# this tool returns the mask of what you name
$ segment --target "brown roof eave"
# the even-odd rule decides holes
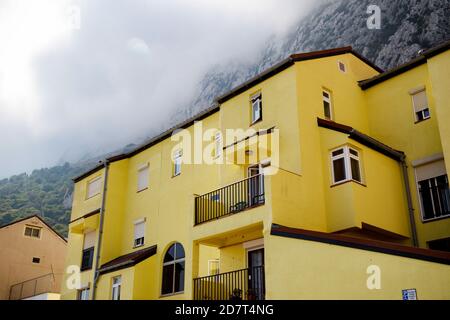
[[[312,241],[347,247],[364,250],[400,256],[409,258],[450,265],[450,253],[441,251],[419,248],[406,246],[388,242],[381,241],[347,236],[336,234],[292,228],[275,224],[272,224],[271,231],[271,235],[297,239]]]
[[[421,55],[403,64],[378,75],[369,79],[365,80],[359,82],[359,86],[364,90],[365,90],[373,86],[410,70],[427,62],[427,59],[431,58],[443,52],[447,51],[450,47],[450,39],[440,44],[423,52]]]

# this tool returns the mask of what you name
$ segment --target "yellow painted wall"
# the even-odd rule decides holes
[[[112,281],[114,277],[121,276],[121,287],[120,300],[133,300],[134,284],[134,279],[135,271],[133,267],[129,268],[120,270],[102,275],[98,282],[96,294],[96,300],[111,300],[112,294]]]
[[[393,119],[409,120],[399,107],[405,103],[404,87],[421,82],[426,73],[421,67],[392,88],[384,83],[365,91],[359,88],[357,81],[374,76],[377,72],[350,54],[299,62],[222,104],[219,111],[202,120],[203,129],[220,129],[223,133],[227,128],[264,129],[275,127],[280,130],[280,160],[277,175],[265,177],[266,204],[233,215],[194,226],[194,198],[247,177],[247,166],[235,164],[219,165],[182,164],[181,175],[173,177],[172,152],[177,143],[168,138],[127,159],[113,162],[110,166],[105,214],[104,235],[100,264],[142,248],[133,248],[134,221],[146,218],[145,247],[158,245],[157,254],[126,271],[127,283],[124,297],[139,299],[190,299],[192,295],[192,278],[207,274],[207,259],[220,253],[220,269],[224,272],[245,267],[245,253],[242,242],[265,236],[265,244],[270,246],[270,252],[266,253],[269,298],[282,298],[277,277],[284,277],[286,261],[303,268],[310,267],[306,274],[316,269],[296,253],[306,249],[309,255],[316,251],[297,247],[300,242],[289,242],[289,249],[281,248],[281,242],[267,235],[272,223],[312,230],[331,232],[354,226],[361,227],[362,222],[403,235],[410,235],[400,169],[397,162],[348,139],[345,135],[318,127],[316,117],[323,117],[322,88],[332,92],[334,119],[370,135],[393,147],[407,152],[409,161],[440,149],[440,140],[436,120],[426,121],[415,128],[409,124],[397,124]],[[329,149],[349,142],[362,150],[362,163],[367,187],[352,183],[330,188],[330,176]],[[162,266],[165,252],[173,242],[180,242],[186,252],[184,293],[161,297]],[[98,208],[101,202],[101,195],[85,200],[86,182],[97,175],[105,174],[102,170],[76,183],[72,216],[72,220]],[[82,242],[75,228],[69,234],[69,263],[80,263]],[[262,94],[262,121],[250,126],[250,97],[258,91]],[[149,187],[137,193],[137,168],[149,163]],[[98,293],[100,297],[108,297],[111,273],[100,277]],[[342,252],[347,264],[351,263],[353,254],[358,259],[363,256],[359,251]],[[399,257],[383,258],[397,270],[402,265]],[[338,60],[346,63],[347,71],[343,74],[338,68]],[[92,283],[92,273],[84,272],[83,281]],[[421,262],[413,262],[412,270],[422,272]],[[325,254],[319,253],[310,263],[317,259],[326,263]],[[74,291],[67,291],[65,298],[74,298]],[[201,249],[202,245],[216,247],[208,251]],[[196,132],[191,125],[187,130],[193,136]],[[294,282],[290,286],[305,279],[302,275]],[[307,278],[309,285],[318,275]],[[193,152],[194,145],[183,153]],[[298,268],[290,268],[289,272],[298,272]],[[385,115],[392,111],[392,119]],[[431,142],[424,140],[427,133]],[[299,290],[288,291],[293,295]],[[347,278],[345,274],[339,285]],[[331,251],[331,257],[338,251]],[[353,266],[345,265],[351,271]],[[438,79],[443,75],[436,73]]]
[[[428,72],[432,90],[436,117],[438,124],[442,148],[446,159],[446,169],[447,173],[450,172],[450,103],[450,76],[449,78],[450,70],[450,52],[446,51],[427,60]]]
[[[408,214],[400,164],[396,161],[349,138],[347,134],[334,131],[321,127],[322,159],[322,164],[324,175],[325,196],[327,207],[328,232],[333,232],[353,227],[361,228],[362,222],[409,238],[410,232],[408,218]],[[331,151],[345,145],[350,146],[359,151],[362,180],[362,184],[355,182],[349,182],[333,186],[331,167]]]
[[[419,300],[432,299],[450,299],[450,266],[441,264],[380,253],[309,241],[273,236],[266,243],[266,255],[272,257],[266,260],[266,299],[390,299],[402,300],[402,289],[417,288],[417,295]],[[372,265],[380,266],[381,274],[381,289],[368,290],[366,283],[368,278],[367,268]],[[282,267],[278,261],[283,261]]]
[[[448,111],[449,96],[448,89],[448,71],[449,65],[448,58],[450,53],[444,53],[434,57],[426,63],[365,90],[365,94],[370,122],[370,135],[396,149],[405,152],[407,158],[409,181],[411,188],[415,214],[415,218],[420,246],[427,248],[427,241],[450,237],[450,219],[446,219],[429,222],[422,222],[420,202],[412,161],[423,159],[443,152],[441,137],[446,141],[446,148],[444,156],[446,159],[447,173],[449,168],[448,138],[446,132],[450,118]],[[430,110],[431,118],[421,122],[415,123],[412,101],[409,90],[425,85]]]

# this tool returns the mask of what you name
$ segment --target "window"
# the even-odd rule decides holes
[[[32,259],[32,263],[34,263],[39,264],[40,262],[40,258],[36,257],[33,257]]]
[[[100,193],[101,183],[101,177],[98,177],[88,182],[87,189],[87,199],[88,199]]]
[[[181,170],[182,158],[183,153],[182,150],[178,150],[174,153],[173,160],[173,176],[177,176],[181,174]]]
[[[148,188],[149,182],[149,165],[147,164],[138,169],[138,175],[137,190],[138,192],[144,190]]]
[[[89,296],[90,290],[88,286],[87,288],[85,288],[78,290],[78,300],[89,300]]]
[[[215,275],[219,274],[219,265],[220,263],[218,259],[213,259],[215,260],[208,260],[208,275]]]
[[[259,92],[259,94],[255,95],[251,98],[251,124],[253,124],[261,120],[262,120],[262,96]]]
[[[168,249],[165,255],[164,259],[163,268],[162,291],[162,295],[169,294],[179,293],[184,291],[185,261],[185,254],[183,246],[179,243],[175,243]]]
[[[332,169],[333,185],[340,182],[353,180],[358,182],[362,182],[359,152],[356,150],[347,146],[340,148],[335,150],[331,152]]]
[[[425,88],[418,90],[411,92],[410,91],[412,98],[414,111],[415,113],[415,118],[416,122],[419,122],[430,118],[430,114]]]
[[[325,90],[323,90],[322,93],[323,103],[324,113],[324,117],[329,120],[332,120],[332,109],[331,94],[329,91]]]
[[[445,238],[441,239],[429,241],[428,242],[428,247],[433,250],[438,250],[443,251],[450,252],[450,238]]]
[[[222,153],[223,145],[222,140],[222,136],[221,132],[217,132],[215,135],[214,140],[215,138],[215,157],[219,157]]]
[[[346,71],[346,66],[342,61],[338,61],[338,67],[340,71],[345,73]]]
[[[112,300],[120,300],[121,286],[121,276],[117,276],[112,279]]]
[[[95,243],[95,239],[96,233],[95,231],[87,232],[84,236],[82,259],[80,270],[83,271],[88,270],[92,268],[93,259]]]
[[[448,177],[446,174],[424,180],[418,182],[421,199],[423,220],[428,220],[437,218],[441,217],[450,216],[450,193],[449,186]]]
[[[26,226],[25,229],[24,235],[30,237],[36,238],[40,238],[41,230],[42,229],[38,227]]]
[[[140,219],[134,223],[134,247],[139,247],[144,245],[145,233],[145,224],[146,220],[144,219]]]

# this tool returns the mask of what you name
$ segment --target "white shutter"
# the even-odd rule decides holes
[[[149,168],[148,164],[145,166],[141,167],[138,171],[138,183],[137,190],[140,191],[148,187],[149,183]]]
[[[90,198],[100,193],[101,183],[101,177],[98,177],[88,182],[87,191],[87,198]]]
[[[427,108],[428,108],[428,103],[427,99],[426,92],[424,89],[423,91],[417,92],[412,95],[413,99],[413,101],[414,109],[416,113]]]
[[[94,231],[84,234],[84,239],[83,248],[84,250],[95,246],[96,238],[96,233],[97,232]]]
[[[146,220],[135,223],[134,232],[134,238],[135,240],[140,238],[144,238],[145,236],[145,221]]]
[[[417,182],[429,179],[435,177],[447,174],[444,160],[439,160],[441,161],[437,161],[422,165],[415,168],[416,172],[416,176]]]

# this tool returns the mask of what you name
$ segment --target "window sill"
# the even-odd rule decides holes
[[[148,187],[145,187],[145,188],[138,190],[137,189],[137,193],[143,192],[144,191],[148,189]]]
[[[177,173],[179,174],[174,175],[173,174],[171,178],[173,178],[177,177],[181,175],[181,173]]]
[[[145,244],[146,243],[139,245],[137,245],[133,246],[133,249],[139,248],[144,246]]]
[[[416,124],[421,123],[427,120],[431,119],[431,117],[426,118],[421,120],[417,120],[413,123]]]
[[[331,188],[342,185],[348,183],[352,182],[362,186],[365,187],[367,187],[367,185],[361,182],[354,180],[343,180],[345,181],[338,182],[331,185],[330,188]]]
[[[184,294],[184,291],[182,291],[178,292],[165,294],[161,294],[160,297],[160,298],[164,298],[178,295]]]
[[[426,224],[424,223],[430,223],[432,222],[441,220],[450,218],[450,214],[446,214],[446,215],[434,218],[428,219],[424,220],[426,219],[421,218],[422,222],[422,223]]]

